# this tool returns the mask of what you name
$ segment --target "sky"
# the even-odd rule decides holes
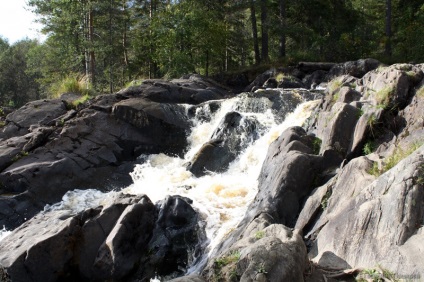
[[[26,0],[0,0],[0,35],[4,38],[8,39],[10,45],[16,42],[27,37],[31,39],[41,39],[44,37],[37,31],[41,29],[41,25],[33,21],[36,19],[35,15],[26,8]]]

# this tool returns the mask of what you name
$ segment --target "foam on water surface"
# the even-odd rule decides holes
[[[251,142],[230,165],[227,171],[223,173],[211,173],[198,178],[185,169],[186,165],[204,143],[209,141],[213,133],[225,115],[236,107],[239,97],[219,102],[221,107],[208,119],[195,118],[191,133],[188,138],[189,146],[183,158],[175,157],[162,154],[144,155],[140,157],[141,164],[137,164],[131,175],[134,183],[121,191],[125,193],[132,194],[146,194],[154,202],[164,199],[168,195],[179,195],[190,198],[193,202],[193,206],[200,214],[204,220],[209,244],[205,254],[210,253],[213,249],[227,234],[233,230],[243,217],[248,206],[252,201],[257,193],[258,177],[269,146],[287,128],[291,126],[301,126],[309,116],[318,102],[314,101],[301,104],[290,114],[286,116],[284,122],[278,124],[270,109],[260,113],[241,112],[244,117],[254,117],[263,127],[256,141],[246,140]],[[116,192],[102,193],[96,190],[76,190],[66,193],[61,202],[45,208],[48,209],[69,210],[76,213],[85,209],[107,204]],[[197,108],[207,112],[208,110]]]

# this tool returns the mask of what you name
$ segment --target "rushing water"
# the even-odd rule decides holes
[[[6,230],[4,226],[2,227],[4,228],[0,229],[0,241],[11,233],[11,231]]]
[[[244,215],[247,207],[257,193],[257,180],[270,143],[274,141],[285,129],[291,126],[301,126],[318,103],[314,101],[301,103],[292,113],[287,115],[282,123],[278,123],[272,111],[268,109],[256,113],[248,112],[246,108],[240,106],[240,98],[234,98],[219,102],[220,106],[216,112],[211,113],[206,103],[204,107],[197,107],[192,130],[188,138],[189,144],[184,158],[175,157],[162,154],[144,155],[140,156],[141,164],[137,165],[131,175],[134,183],[121,192],[132,194],[147,194],[153,202],[163,199],[167,195],[179,195],[187,197],[193,200],[193,207],[200,213],[206,224],[206,234],[209,241],[206,253],[211,252],[224,236],[233,230]],[[204,143],[209,141],[214,131],[218,126],[225,114],[236,109],[245,118],[254,118],[261,124],[256,141],[245,136],[239,136],[240,142],[245,143],[244,149],[224,173],[210,173],[202,177],[197,178],[184,168]],[[103,193],[96,190],[75,190],[67,193],[61,202],[52,206],[46,207],[46,209],[64,209],[76,212],[107,203],[115,192]],[[0,231],[0,238],[8,233],[4,230]],[[209,116],[205,119],[205,113]]]

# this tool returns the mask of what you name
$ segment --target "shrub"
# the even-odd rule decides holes
[[[376,147],[376,145],[374,141],[369,141],[365,143],[363,150],[364,155],[366,155],[370,154],[375,151]]]
[[[370,131],[372,136],[375,137],[376,129],[376,125],[377,127],[378,122],[377,118],[375,114],[370,115],[367,121],[367,125]]]
[[[81,77],[77,75],[73,74],[71,74],[64,78],[60,81],[56,83],[51,86],[50,91],[53,97],[59,97],[61,94],[66,93],[75,93],[83,95],[92,95],[93,89],[92,90],[92,85],[88,82],[88,78],[86,77]]]
[[[312,142],[312,147],[314,154],[318,155],[320,151],[322,143],[322,140],[320,138],[316,137],[314,137],[314,140]]]

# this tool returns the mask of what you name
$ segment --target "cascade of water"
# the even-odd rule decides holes
[[[287,128],[291,126],[301,126],[318,103],[317,101],[306,102],[300,105],[291,113],[286,116],[283,123],[279,123],[270,108],[260,112],[248,112],[249,107],[240,107],[247,101],[241,101],[239,96],[228,100],[212,102],[217,104],[215,111],[211,111],[208,103],[195,108],[194,126],[188,139],[189,145],[184,158],[175,157],[162,154],[144,155],[139,157],[144,161],[137,165],[131,175],[134,183],[121,192],[133,194],[146,194],[154,202],[161,200],[167,195],[180,195],[193,200],[193,207],[197,210],[204,220],[206,225],[206,233],[209,244],[205,252],[205,258],[221,240],[227,234],[233,230],[245,214],[247,208],[257,193],[257,180],[270,143],[274,141]],[[254,139],[244,138],[245,148],[231,164],[225,173],[210,173],[201,177],[196,177],[186,170],[186,165],[204,143],[208,142],[224,116],[229,112],[236,110],[241,113],[243,118],[255,118],[261,125],[258,134],[259,138]],[[50,209],[69,210],[75,213],[101,204],[105,204],[114,192],[105,194],[95,190],[75,190],[67,193],[61,202],[45,208]],[[263,108],[254,106],[257,110]],[[190,269],[194,271],[196,267]]]
[[[12,232],[5,229],[5,227],[4,225],[2,229],[0,229],[0,241],[10,234]]]
[[[285,129],[291,126],[301,126],[309,116],[311,111],[318,102],[309,102],[301,104],[294,112],[288,115],[283,123],[276,124],[274,116],[270,110],[260,113],[242,113],[246,116],[254,116],[265,127],[260,138],[245,148],[238,158],[230,164],[229,169],[223,173],[213,173],[197,178],[187,171],[184,166],[205,142],[209,141],[211,134],[225,114],[233,108],[237,102],[236,98],[224,102],[220,111],[215,114],[209,122],[196,121],[196,125],[189,137],[190,147],[184,159],[161,154],[145,156],[146,162],[137,166],[131,175],[135,183],[123,191],[127,193],[138,194],[142,193],[146,194],[154,201],[163,199],[165,195],[179,195],[187,197],[193,200],[193,205],[200,213],[206,221],[206,230],[207,236],[210,241],[208,249],[209,253],[219,243],[221,239],[237,225],[244,215],[248,204],[253,200],[257,191],[257,180],[270,143],[276,139]]]

